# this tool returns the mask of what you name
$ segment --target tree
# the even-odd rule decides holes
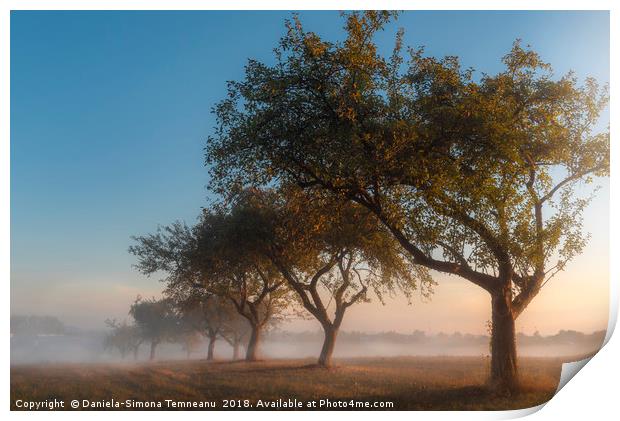
[[[199,223],[192,228],[179,222],[160,229],[154,234],[133,238],[138,243],[130,247],[129,251],[138,257],[137,269],[148,275],[161,271],[167,274],[166,281],[169,289],[190,291],[195,289],[202,290],[208,294],[224,298],[232,303],[239,314],[247,320],[251,328],[251,332],[246,353],[246,361],[254,361],[258,359],[258,349],[263,332],[283,314],[289,302],[289,293],[284,287],[284,281],[267,259],[256,254],[237,225],[230,223],[230,216],[225,209],[205,210]]]
[[[599,133],[592,131],[608,100],[607,90],[589,78],[582,86],[572,73],[556,79],[537,53],[517,42],[503,60],[506,69],[493,76],[484,74],[475,80],[473,69],[462,69],[456,57],[437,58],[425,56],[422,49],[409,49],[405,58],[399,30],[391,57],[381,57],[372,37],[392,18],[386,11],[347,14],[345,42],[328,42],[311,32],[306,32],[299,21],[287,24],[288,30],[276,50],[276,65],[270,66],[250,59],[243,80],[229,83],[229,96],[214,108],[219,126],[206,145],[206,162],[211,168],[212,188],[223,194],[251,185],[272,185],[280,181],[291,181],[304,188],[327,191],[344,201],[354,201],[374,213],[411,257],[414,263],[441,273],[456,275],[486,290],[491,297],[492,355],[490,385],[498,391],[511,393],[518,386],[515,320],[551,278],[585,247],[586,238],[581,229],[581,214],[589,199],[574,193],[575,184],[609,174],[609,132]]]
[[[133,353],[134,359],[135,361],[137,358],[140,346],[144,340],[143,336],[138,326],[129,324],[124,320],[121,324],[115,319],[108,319],[104,322],[111,330],[106,336],[104,340],[104,349],[117,349],[123,360],[129,353]]]
[[[202,336],[199,332],[192,330],[183,330],[179,336],[179,340],[182,344],[182,348],[186,351],[186,355],[187,359],[190,359],[193,352],[194,352],[199,348],[202,343]]]
[[[133,317],[142,334],[144,339],[151,342],[149,360],[154,360],[157,346],[162,342],[173,339],[179,332],[179,322],[170,299],[144,299],[139,296],[131,306],[129,314]]]
[[[163,293],[172,299],[179,311],[182,323],[188,332],[198,332],[209,339],[207,360],[213,360],[215,343],[219,336],[224,339],[233,349],[233,360],[239,359],[239,349],[242,343],[249,335],[249,326],[246,319],[242,317],[232,303],[227,299],[207,292],[204,288],[184,283],[171,283]]]
[[[277,191],[272,190],[262,191],[251,189],[244,192],[237,198],[232,214],[237,224],[248,224],[262,227],[258,230],[246,229],[246,239],[252,238],[257,247],[278,269],[303,306],[322,326],[324,333],[324,341],[318,361],[319,366],[330,367],[337,336],[347,309],[357,303],[371,300],[367,294],[371,291],[383,301],[383,296],[399,289],[408,297],[415,288],[418,278],[423,284],[425,294],[429,295],[432,280],[425,269],[411,265],[403,254],[399,245],[373,214],[361,206],[351,203],[341,203],[328,196],[315,194],[310,195],[293,186],[286,186]]]
[[[188,332],[198,332],[203,335],[208,339],[208,345],[207,360],[212,361],[214,358],[215,345],[217,340],[222,334],[224,327],[225,321],[230,315],[231,305],[220,297],[206,293],[203,289],[193,288],[184,291],[185,296],[175,295],[175,305],[178,309],[182,323]],[[170,289],[166,289],[166,294],[170,295]]]
[[[248,342],[251,332],[250,326],[247,320],[236,311],[228,311],[227,316],[223,321],[223,325],[220,333],[221,337],[233,348],[232,357],[233,361],[240,359],[240,349],[242,345],[247,348]]]
[[[261,227],[253,224],[252,220],[240,220],[234,211],[220,209],[215,211],[204,210],[202,221],[196,227],[197,248],[194,260],[196,269],[200,274],[200,283],[206,290],[230,300],[239,314],[247,320],[251,329],[245,360],[252,361],[258,359],[260,342],[264,331],[277,322],[279,317],[283,315],[290,303],[290,293],[285,287],[285,281],[270,261],[257,251],[253,236],[261,231]]]

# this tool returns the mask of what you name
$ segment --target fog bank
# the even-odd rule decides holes
[[[340,332],[335,351],[335,358],[354,357],[433,356],[485,356],[489,354],[489,336],[456,333],[428,335],[420,330],[408,335],[391,332],[372,334],[357,332]],[[123,361],[115,350],[105,350],[103,346],[106,331],[88,331],[68,330],[67,332],[50,334],[29,333],[11,334],[11,364],[88,362],[118,362]],[[560,357],[578,355],[595,352],[601,347],[605,332],[600,331],[589,334],[573,331],[561,331],[557,334],[548,336],[519,334],[517,341],[520,356]],[[293,333],[281,331],[267,333],[261,349],[263,358],[314,358],[319,354],[322,343],[322,332]],[[157,349],[157,360],[188,359],[188,353],[179,343],[162,343]],[[233,349],[222,339],[216,342],[215,357],[219,359],[231,359]],[[203,341],[189,355],[193,360],[206,358],[207,344]],[[138,354],[138,361],[147,361],[149,344],[144,342]],[[131,354],[124,361],[133,361]]]

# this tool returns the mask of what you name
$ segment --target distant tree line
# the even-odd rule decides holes
[[[417,330],[409,334],[391,331],[376,333],[371,333],[355,331],[342,332],[339,339],[342,343],[363,345],[374,342],[384,344],[410,344],[414,345],[427,344],[445,344],[449,347],[475,345],[487,345],[489,341],[489,335],[455,332],[450,334],[442,332],[431,334]],[[572,330],[560,330],[557,334],[549,335],[541,335],[538,331],[530,335],[523,333],[517,333],[516,338],[517,343],[523,346],[536,345],[581,345],[595,349],[603,342],[606,332],[602,330],[593,332],[589,334]],[[292,332],[278,331],[268,334],[269,341],[299,343],[314,342],[322,336],[320,332]]]
[[[66,327],[58,318],[50,316],[20,315],[11,315],[10,320],[10,330],[12,335],[62,335],[66,333]]]

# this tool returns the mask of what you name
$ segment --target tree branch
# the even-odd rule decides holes
[[[550,190],[547,194],[540,199],[541,204],[548,200],[561,188],[565,185],[573,181],[575,181],[587,175],[602,169],[605,167],[605,163],[601,163],[596,166],[582,171],[571,175],[567,177]]]

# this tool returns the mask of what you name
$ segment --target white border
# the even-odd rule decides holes
[[[2,3],[2,7],[5,11],[12,10],[345,10],[362,9],[413,10],[609,10],[613,9],[614,0],[519,0],[470,0],[466,2],[459,0],[386,0],[382,1],[372,0],[341,0],[337,1],[317,0],[266,0],[262,1],[240,0],[230,0],[213,4],[207,1],[191,0],[107,0],[7,0]]]
[[[93,0],[87,1],[65,0],[52,1],[38,0],[5,0],[0,5],[0,130],[1,135],[0,170],[0,196],[4,199],[0,211],[1,219],[0,266],[4,307],[3,322],[4,342],[0,350],[0,356],[4,362],[2,372],[4,379],[1,390],[5,412],[10,408],[9,325],[10,289],[10,208],[9,203],[10,181],[10,151],[9,147],[10,129],[10,75],[10,10],[191,10],[241,10],[245,9],[268,10],[340,10],[355,9],[448,10],[611,10],[611,75],[618,74],[618,38],[618,9],[613,0],[565,1],[551,0],[492,0],[382,1],[296,1],[266,0],[259,2],[232,0],[215,4],[189,0],[168,1],[164,0]],[[614,259],[610,259],[610,314],[605,348],[588,364],[589,369],[582,373],[549,402],[547,409],[534,415],[531,419],[583,419],[584,416],[608,419],[610,414],[617,414],[615,380],[619,364],[615,357],[620,349],[617,339],[609,340],[616,323],[618,307],[618,266],[613,264]],[[420,418],[425,419],[503,419],[524,416],[537,411],[539,407],[526,410],[477,412],[391,412],[388,416],[402,419]],[[10,416],[16,418],[45,416],[53,419],[80,418],[85,414],[78,412],[50,412],[46,413],[12,412]],[[250,415],[257,420],[290,419],[291,412],[257,412]],[[611,256],[618,256],[618,223],[610,217],[611,239],[610,250]],[[615,184],[611,182],[610,203],[610,215],[620,215],[617,197],[614,190]],[[311,420],[318,415],[314,412],[295,412],[295,418]],[[618,148],[612,147],[612,171],[615,175],[618,161]],[[210,418],[215,414],[185,412],[182,417]],[[88,413],[90,419],[107,419],[112,415],[104,412]],[[139,415],[157,419],[168,419],[170,415],[162,412]],[[618,120],[617,109],[611,106],[610,123],[613,128]],[[620,93],[613,79],[610,83],[612,102]],[[120,412],[113,417],[135,419],[136,413]],[[376,413],[360,412],[355,417],[366,418],[382,416]],[[236,413],[223,415],[219,413],[216,417],[244,417],[250,414]],[[324,412],[319,416],[336,417],[347,416],[339,413]]]

